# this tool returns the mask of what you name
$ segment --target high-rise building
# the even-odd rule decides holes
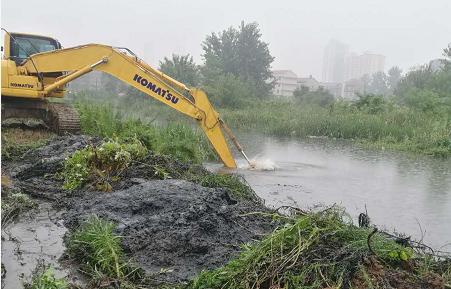
[[[365,75],[371,75],[378,72],[384,71],[385,57],[383,55],[366,52],[359,55],[353,52],[349,52],[348,46],[336,40],[331,40],[327,45],[324,51],[323,66],[323,82],[341,83],[351,79],[358,79]]]
[[[323,75],[322,77],[324,82],[341,82],[345,80],[346,64],[346,57],[348,54],[348,46],[336,40],[331,40],[327,45],[324,51],[323,64]]]

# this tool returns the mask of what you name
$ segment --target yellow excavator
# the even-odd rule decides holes
[[[80,123],[78,113],[71,107],[62,103],[48,101],[49,98],[63,98],[66,91],[66,84],[94,70],[105,72],[132,86],[153,98],[196,120],[205,133],[217,154],[227,168],[236,168],[236,163],[230,151],[224,136],[223,131],[227,134],[244,158],[249,161],[241,146],[209,101],[205,92],[196,88],[190,88],[165,74],[153,68],[140,59],[129,49],[122,47],[115,47],[97,44],[87,44],[64,49],[57,40],[49,37],[22,33],[10,33],[2,28],[5,33],[4,43],[2,47],[3,55],[1,63],[1,84],[2,120],[9,118],[27,118],[31,117],[41,119],[58,134],[79,133],[80,129]]]

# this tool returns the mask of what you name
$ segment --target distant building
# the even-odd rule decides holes
[[[310,91],[314,91],[318,89],[320,85],[320,84],[311,74],[309,77],[303,78],[298,78],[297,83],[298,88],[305,87],[307,87]]]
[[[336,40],[331,40],[325,48],[323,62],[323,82],[330,83],[341,83],[353,79],[358,79],[365,75],[371,75],[378,72],[384,71],[385,61],[385,56],[368,52],[359,55],[353,52],[349,52],[348,46]]]
[[[347,81],[343,84],[341,98],[348,100],[353,100],[357,99],[358,95],[359,94],[363,94],[365,90],[365,86],[364,83],[362,79],[352,79]]]
[[[359,78],[365,75],[370,75],[374,74],[378,72],[382,72],[384,71],[385,61],[385,56],[382,55],[365,52],[365,53],[359,56],[360,74],[357,78]],[[348,80],[353,78],[357,77],[353,77],[348,79]]]
[[[276,84],[273,90],[273,94],[277,96],[286,97],[292,97],[295,90],[298,86],[298,77],[293,71],[289,70],[276,70],[272,72],[275,79]]]
[[[344,81],[346,68],[345,65],[345,60],[348,53],[348,46],[336,40],[331,40],[327,45],[324,50],[323,63],[323,71],[322,80],[325,82],[340,82]]]
[[[342,97],[343,84],[338,82],[322,82],[318,85],[329,91],[336,99]]]

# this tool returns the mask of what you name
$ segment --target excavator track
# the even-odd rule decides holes
[[[72,134],[80,134],[80,118],[78,112],[71,106],[66,104],[60,103],[49,103],[49,119],[48,124],[52,129],[55,132],[59,135]]]
[[[2,121],[8,119],[40,119],[45,123],[46,127],[53,131],[59,135],[72,134],[80,134],[80,118],[78,113],[74,108],[67,104],[50,102],[46,100],[35,100],[22,98],[2,97]]]

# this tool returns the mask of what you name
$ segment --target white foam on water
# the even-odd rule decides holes
[[[250,164],[248,163],[245,164],[239,167],[242,169],[254,170],[263,171],[273,171],[279,168],[272,160],[268,159],[254,159],[250,160]]]

